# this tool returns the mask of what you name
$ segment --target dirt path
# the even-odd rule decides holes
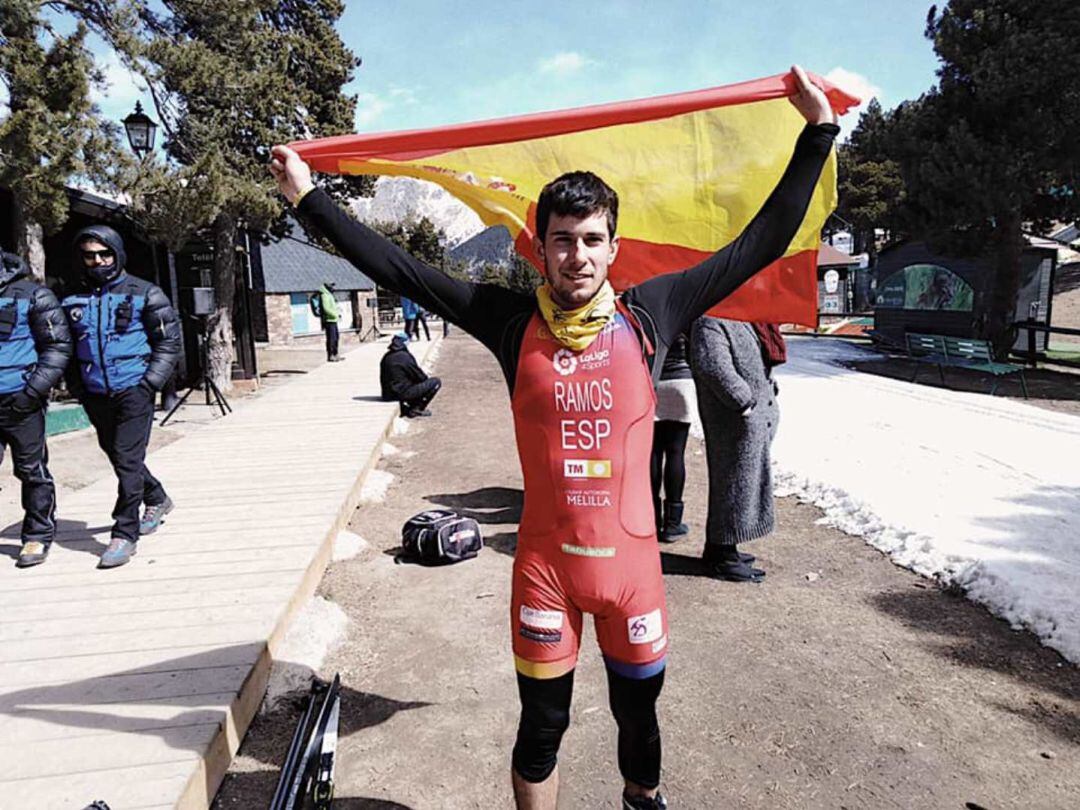
[[[769,576],[762,586],[724,584],[696,575],[707,480],[700,445],[690,440],[686,502],[693,538],[663,549],[673,639],[668,676],[660,707],[664,744],[664,787],[673,808],[1080,808],[1080,673],[1026,634],[1014,632],[981,609],[889,563],[860,540],[814,524],[819,512],[790,500],[781,500],[775,536],[753,544]],[[430,419],[417,421],[379,466],[396,477],[384,501],[358,509],[351,526],[372,545],[361,557],[331,566],[320,593],[339,603],[350,617],[349,641],[326,662],[325,673],[340,671],[345,685],[336,808],[509,808],[507,771],[518,707],[506,622],[515,524],[520,501],[520,479],[506,392],[494,361],[477,343],[459,336],[444,345],[438,370],[445,382]],[[614,725],[607,708],[603,669],[590,628],[584,641],[572,716],[561,754],[563,808],[615,808],[621,784],[614,763]],[[450,506],[482,520],[490,547],[477,560],[442,570],[395,564],[393,554],[403,520],[433,504]],[[215,805],[222,809],[266,806],[296,717],[294,708],[257,720]]]

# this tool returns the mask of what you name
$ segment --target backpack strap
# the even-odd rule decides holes
[[[635,331],[642,345],[643,358],[649,371],[654,385],[658,382],[662,368],[662,364],[657,363],[657,353],[654,341],[656,334],[656,323],[645,308],[626,303],[620,296],[616,303],[617,310],[621,313]],[[650,338],[648,327],[652,328],[653,338]]]

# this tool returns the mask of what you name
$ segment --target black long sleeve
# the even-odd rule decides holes
[[[177,315],[168,298],[160,288],[150,284],[146,294],[146,301],[142,314],[143,325],[151,348],[151,355],[143,380],[155,390],[161,390],[171,377],[179,359],[181,339]]]
[[[406,297],[455,324],[478,339],[498,355],[506,323],[516,314],[534,308],[534,299],[495,285],[474,283],[457,280],[415,258],[390,242],[373,230],[351,218],[321,188],[308,193],[300,202],[298,212],[333,244],[343,256],[379,285]]]
[[[26,382],[25,391],[36,400],[47,401],[50,391],[60,380],[72,356],[73,347],[67,320],[56,296],[46,287],[38,285],[31,294],[28,319],[38,358],[33,370]]]
[[[791,159],[779,182],[753,219],[736,239],[699,264],[683,271],[661,275],[639,284],[626,293],[627,300],[643,307],[654,320],[660,341],[666,346],[710,308],[725,298],[757,272],[783,256],[803,220],[812,195],[839,128],[832,124],[808,125],[800,133]]]

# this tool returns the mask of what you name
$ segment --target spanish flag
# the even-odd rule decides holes
[[[592,170],[619,194],[620,254],[610,270],[611,282],[619,291],[652,276],[692,266],[734,239],[756,214],[782,175],[805,121],[786,99],[796,91],[789,73],[757,80],[681,94],[414,131],[332,137],[290,144],[315,170],[326,173],[406,176],[437,183],[475,211],[486,225],[504,225],[514,238],[516,249],[542,271],[542,265],[532,248],[536,201],[544,184],[568,170]],[[836,205],[836,162],[831,155],[815,190],[807,215],[784,257],[744,284],[710,313],[718,316],[746,320],[815,325],[817,308],[817,255],[822,224]],[[819,78],[834,109],[842,114],[859,101]]]

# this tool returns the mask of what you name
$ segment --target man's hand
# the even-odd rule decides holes
[[[800,66],[795,65],[790,69],[797,93],[788,98],[792,104],[809,124],[836,123],[836,115],[822,89],[811,80]]]
[[[277,145],[272,148],[271,153],[272,158],[268,168],[277,183],[280,192],[293,205],[299,196],[313,187],[310,167],[299,156],[295,151],[284,145]]]

